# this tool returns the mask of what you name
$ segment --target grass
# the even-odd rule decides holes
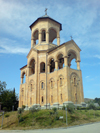
[[[32,113],[28,111],[24,111],[21,116],[23,119],[19,124],[18,119],[18,113],[17,111],[11,112],[6,112],[5,115],[3,123],[3,129],[14,129],[12,130],[16,129],[18,130],[19,129],[25,129],[23,130],[30,129],[35,129],[52,128],[63,127],[67,127],[66,122],[66,111],[64,110],[57,110],[57,111],[56,115],[53,110],[40,110],[36,112],[35,111],[32,115]],[[68,116],[67,120],[68,122],[68,126],[72,126],[77,125],[88,123],[100,121],[100,110],[85,110],[87,111],[83,110],[75,110],[74,113],[68,113],[67,111],[67,116]],[[59,121],[59,117],[61,116],[63,116],[64,119],[60,119]],[[2,121],[2,116],[0,116],[0,124]],[[5,117],[8,115],[10,117]]]

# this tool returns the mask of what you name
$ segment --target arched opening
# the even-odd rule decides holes
[[[35,61],[36,60],[32,59],[29,65],[29,75],[31,75],[35,73]]]
[[[22,77],[22,83],[23,85],[26,81],[26,77],[25,72],[23,72]]]
[[[38,43],[38,35],[39,33],[37,29],[33,34],[33,36],[34,44],[37,45]]]
[[[64,59],[62,54],[59,54],[58,57],[58,69],[60,69],[64,67]]]
[[[44,30],[42,30],[42,41],[46,41],[46,31]]]
[[[40,73],[45,73],[45,64],[46,63],[42,62],[40,64]]]
[[[76,56],[77,58],[75,51],[69,51],[68,54],[68,66],[73,69],[77,69]]]
[[[57,33],[56,30],[53,29],[53,28],[51,28],[49,29],[49,41],[50,43],[54,43],[53,41],[55,40],[55,38],[57,38]],[[56,41],[56,42],[58,42]],[[56,43],[56,44],[58,44]]]
[[[54,71],[55,67],[55,63],[53,57],[50,61],[50,73]]]

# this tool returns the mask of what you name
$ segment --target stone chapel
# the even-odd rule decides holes
[[[81,49],[78,46],[74,41],[73,39],[69,40],[69,41],[62,44],[60,44],[60,32],[62,29],[62,24],[53,19],[46,14],[44,16],[40,17],[30,25],[31,33],[31,47],[29,52],[27,56],[27,65],[26,65],[21,68],[20,67],[21,73],[21,82],[20,86],[19,105],[19,109],[23,105],[27,106],[27,108],[29,108],[36,105],[44,109],[47,108],[54,108],[52,107],[62,108],[63,105],[67,105],[68,103],[72,103],[76,105],[80,105],[81,106],[84,101],[83,90],[82,77],[82,73],[80,67],[80,53]],[[74,58],[77,65],[77,69],[72,69],[71,66],[71,62]],[[54,44],[54,40],[56,40],[58,44]]]

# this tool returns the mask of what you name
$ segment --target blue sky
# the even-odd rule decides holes
[[[81,64],[80,62],[82,72],[84,95],[85,98],[91,98],[100,97],[100,0],[21,0],[0,0],[0,79],[1,81],[5,81],[7,84],[7,88],[12,90],[15,86],[16,92],[17,93],[19,93],[20,83],[20,68],[25,65],[27,64],[27,59],[26,57],[31,47],[31,31],[29,27],[37,18],[42,16],[46,13],[44,12],[45,8],[48,8],[48,15],[62,24],[62,31],[60,32],[60,36],[61,44],[70,40],[70,36],[73,36],[73,39],[76,43],[81,49]],[[75,63],[73,61],[71,66],[75,67]]]

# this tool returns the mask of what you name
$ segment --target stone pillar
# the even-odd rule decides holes
[[[46,43],[49,44],[49,32],[47,30],[46,35]]]
[[[39,33],[39,44],[41,44],[42,34],[41,30]]]
[[[68,56],[65,56],[64,59],[64,65],[65,67],[68,66]]]
[[[58,31],[57,33],[57,44],[59,47],[60,43],[60,36]]]
[[[58,60],[56,60],[55,63],[55,69],[57,72],[58,68]]]
[[[21,76],[21,84],[23,84],[23,76]]]
[[[36,41],[34,37],[33,37],[31,37],[31,49],[34,45],[35,47]]]
[[[76,61],[77,65],[77,70],[80,70],[80,60],[78,60]]]
[[[48,64],[48,73],[50,73],[50,64]]]

